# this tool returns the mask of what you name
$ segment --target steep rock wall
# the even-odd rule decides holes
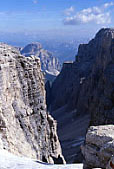
[[[29,157],[38,159],[45,162],[54,163],[64,163],[64,159],[61,152],[61,148],[59,142],[56,132],[56,123],[51,116],[47,114],[46,110],[45,95],[44,78],[41,72],[40,60],[36,57],[25,57],[20,54],[17,50],[12,47],[5,44],[0,44],[0,148],[5,149],[15,154]]]
[[[90,43],[88,44],[92,51],[93,49],[93,55],[89,51],[88,54],[89,55],[91,54],[91,57],[96,56],[94,62],[92,66],[92,70],[90,75],[82,86],[77,105],[77,109],[79,113],[83,113],[85,111],[92,115],[91,116],[90,125],[110,124],[114,124],[114,97],[113,99],[114,91],[114,30],[112,29],[102,29],[102,30],[98,32],[98,33],[93,41],[94,48],[96,46],[95,50],[91,47]],[[86,49],[83,50],[81,50],[82,55],[85,55],[86,58]],[[81,109],[82,105],[83,103],[83,110]]]
[[[77,132],[79,128],[84,129],[84,132],[81,132],[83,137],[84,136],[89,125],[112,124],[114,124],[114,29],[102,29],[96,34],[95,38],[91,40],[88,44],[81,44],[79,47],[75,62],[71,63],[64,63],[63,67],[61,72],[54,82],[52,86],[51,93],[51,100],[50,104],[49,109],[55,118],[63,128],[69,123],[69,127],[63,132],[67,134],[67,132],[71,126],[73,132],[74,127],[77,129],[75,133],[75,138],[77,138]],[[75,124],[75,127],[73,124],[74,121],[77,121],[77,119],[84,119],[86,114],[91,116],[88,116],[88,124],[81,125],[80,127]],[[60,141],[64,143],[66,140],[61,135],[61,127],[57,129],[60,137]],[[62,126],[61,119],[61,115],[64,122],[64,120],[68,114],[69,118]],[[74,140],[74,132],[71,137],[67,137],[68,144],[70,142],[70,138]],[[63,153],[66,148],[63,146]],[[76,149],[79,146],[75,146]],[[72,149],[68,149],[69,152]],[[64,155],[67,156],[67,154]],[[73,115],[72,113],[73,110]]]
[[[112,114],[113,114],[114,100],[113,96],[114,94],[114,86],[113,88],[114,80],[114,30],[112,29],[101,29],[96,35],[94,39],[89,42],[88,44],[81,44],[79,47],[78,53],[76,57],[76,61],[73,63],[65,63],[59,76],[57,77],[52,86],[52,92],[51,90],[52,95],[51,110],[52,112],[57,109],[67,104],[68,108],[70,108],[70,110],[76,109],[77,110],[77,114],[86,114],[90,113],[91,115],[91,119],[92,124],[97,124],[97,120],[99,125],[109,121],[105,120],[110,118],[109,123],[114,121],[112,120],[109,114]],[[107,110],[111,112],[109,113],[107,111]],[[92,119],[94,119],[93,123]],[[103,112],[103,117],[102,115]],[[99,120],[102,119],[101,121]]]

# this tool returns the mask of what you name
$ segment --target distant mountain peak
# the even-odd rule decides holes
[[[22,53],[27,56],[34,55],[41,49],[42,49],[42,45],[38,42],[33,42],[29,44],[22,49],[21,52]]]
[[[26,46],[20,51],[21,53],[22,54],[26,56],[27,56],[27,57],[32,55],[40,58],[41,64],[41,68],[47,75],[47,72],[52,75],[57,76],[61,68],[61,66],[59,62],[58,58],[54,57],[53,55],[50,51],[43,49],[41,44],[38,42],[33,42],[31,43]]]

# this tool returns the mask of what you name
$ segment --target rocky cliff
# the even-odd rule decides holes
[[[69,157],[68,153],[65,153],[66,149],[64,145],[67,141],[70,148],[69,152],[70,151],[73,156],[75,155],[73,151],[71,152],[72,147],[78,148],[81,145],[75,144],[75,147],[71,141],[71,140],[75,142],[76,139],[80,141],[80,138],[78,138],[77,133],[80,128],[81,128],[82,139],[85,135],[88,125],[110,124],[114,124],[114,29],[101,29],[96,35],[94,39],[93,39],[87,44],[81,44],[79,47],[75,62],[68,62],[63,64],[63,67],[61,72],[54,82],[52,86],[51,93],[51,100],[48,106],[51,112],[57,121],[58,121],[59,125],[58,131],[61,142],[62,142],[63,152],[69,163]],[[61,134],[62,129],[66,135],[71,127],[71,132],[70,137],[66,137]],[[77,119],[82,119],[83,125],[76,123]],[[75,137],[74,134],[74,128],[76,128],[75,133]],[[64,125],[69,126],[65,129]],[[62,116],[62,121],[60,120]],[[86,123],[84,122],[86,118]],[[83,143],[83,138],[82,140]]]
[[[79,54],[79,58],[84,57],[90,56],[95,59],[92,65],[92,69],[90,74],[81,88],[81,92],[78,100],[77,107],[78,111],[79,109],[79,113],[83,113],[86,112],[90,114],[91,114],[91,118],[90,125],[110,124],[114,124],[114,29],[101,29],[97,34],[94,40],[92,40],[87,46],[83,45],[80,47]],[[83,109],[81,109],[82,105],[83,103]]]
[[[21,50],[21,54],[26,55],[24,56],[29,56],[33,55],[40,58],[41,64],[41,66],[42,70],[46,72],[47,74],[58,75],[59,72],[61,68],[61,64],[60,64],[58,59],[52,55],[52,53],[42,48],[42,45],[38,42],[34,42],[30,44],[29,44],[26,46]]]
[[[56,123],[51,116],[47,114],[46,110],[45,95],[44,78],[41,72],[40,60],[36,57],[25,57],[20,54],[17,50],[12,47],[5,44],[0,44],[0,149],[5,149],[17,155],[24,156],[40,160],[41,161],[52,163],[64,163],[64,159],[62,155],[60,146],[58,138],[56,132]]]
[[[92,168],[96,167],[105,168],[114,168],[113,160],[109,161],[114,154],[114,126],[112,125],[106,125],[109,124],[114,124],[114,69],[114,29],[101,29],[97,34],[94,40],[92,40],[93,45],[91,47],[91,42],[85,47],[85,45],[81,45],[80,48],[79,56],[85,57],[91,54],[91,56],[95,58],[93,63],[92,65],[92,69],[90,74],[87,78],[81,89],[81,92],[78,99],[77,108],[78,112],[81,113],[88,112],[90,115],[90,125],[103,125],[105,124],[106,126],[91,127],[88,132],[86,136],[86,140],[85,144],[82,149],[82,150],[85,160],[87,167]],[[93,50],[93,53],[90,53],[89,50]],[[83,103],[83,109],[81,109],[82,105]]]

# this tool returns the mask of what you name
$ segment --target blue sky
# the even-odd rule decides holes
[[[95,33],[96,31],[102,27],[114,27],[114,2],[109,0],[0,0],[0,32],[23,32],[27,34],[28,33],[35,33],[39,32],[39,33],[43,34],[47,33],[51,35],[53,34],[57,34],[57,36],[66,35],[71,36],[75,35],[79,36],[79,34],[86,36],[89,34],[91,35]]]

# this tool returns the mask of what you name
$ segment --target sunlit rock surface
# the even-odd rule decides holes
[[[47,114],[46,109],[45,96],[44,77],[41,71],[41,67],[39,58],[35,57],[27,57],[23,56],[14,48],[5,44],[0,44],[0,149],[5,149],[15,154],[37,159],[41,161],[52,163],[64,163],[64,159],[61,152],[61,148],[59,142],[56,132],[56,123],[51,116]]]
[[[106,168],[107,164],[108,166],[109,161],[114,154],[114,125],[102,125],[100,126],[94,126],[90,127],[87,133],[86,137],[86,141],[84,146],[82,146],[82,152],[85,159],[85,165],[89,167],[90,168]],[[114,160],[112,160],[112,163],[114,163]],[[114,165],[113,166],[114,168]]]

